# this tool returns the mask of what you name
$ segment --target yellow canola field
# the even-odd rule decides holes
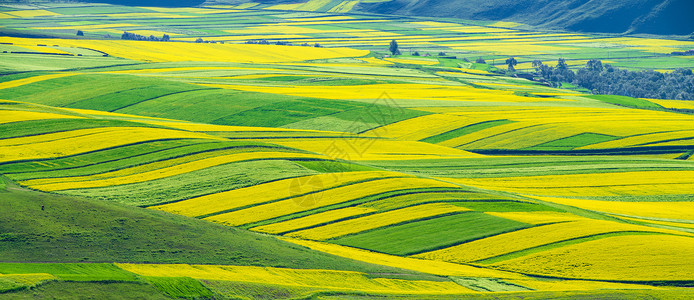
[[[520,280],[512,280],[511,282],[539,291],[583,291],[608,290],[652,290],[654,289],[659,290],[665,288],[662,288],[646,285],[619,283],[598,281],[576,280],[564,280],[558,279],[554,280],[548,279],[539,280],[533,279],[522,279]]]
[[[52,12],[47,10],[36,9],[34,10],[22,10],[3,12],[6,14],[12,15],[17,17],[24,18],[42,17],[49,16],[59,16],[60,14]]]
[[[694,202],[628,202],[606,201],[579,199],[575,199],[552,197],[543,197],[533,196],[533,198],[544,201],[577,207],[583,209],[619,215],[652,218],[657,218],[665,220],[694,220]],[[667,177],[664,179],[673,179]],[[692,189],[687,191],[691,193]]]
[[[502,269],[541,275],[581,279],[640,281],[680,280],[694,280],[694,255],[694,238],[690,237],[663,235],[651,235],[647,237],[640,235],[625,235],[612,237],[580,243],[525,256],[492,265]]]
[[[546,211],[532,211],[530,212],[485,212],[487,214],[524,223],[536,225],[561,222],[572,221],[580,220],[585,218],[570,213]]]
[[[278,152],[252,152],[250,153],[243,153],[226,155],[202,159],[177,165],[145,172],[122,176],[102,179],[97,179],[103,176],[98,175],[90,176],[83,176],[67,178],[68,182],[62,182],[39,184],[29,184],[23,181],[23,184],[39,190],[48,191],[53,191],[88,188],[101,187],[136,183],[154,180],[178,175],[212,167],[225,164],[252,160],[275,159],[294,159],[321,158],[321,156],[311,154]],[[133,172],[130,170],[123,170],[110,173],[104,173],[104,176],[118,175]],[[143,170],[143,168],[136,167],[137,170]],[[51,181],[49,180],[36,180],[39,181]]]
[[[57,278],[53,275],[45,273],[32,273],[28,274],[0,274],[0,282],[4,279],[12,281],[20,284],[26,286],[32,286],[41,282],[49,280],[57,280]]]
[[[694,138],[694,130],[680,130],[680,131],[657,133],[647,134],[634,136],[606,142],[585,146],[577,149],[591,149],[608,148],[633,147],[646,146],[644,147],[659,145],[665,145],[668,141],[678,139],[690,139]],[[686,145],[690,145],[694,144],[694,140],[684,140],[680,142]],[[688,128],[683,126],[680,129]]]
[[[439,282],[420,280],[408,280],[377,278],[369,278],[366,273],[346,271],[307,269],[296,269],[248,266],[193,265],[178,264],[115,264],[120,268],[133,273],[144,276],[171,277],[187,277],[205,280],[217,280],[239,282],[248,282],[289,286],[322,288],[334,290],[387,293],[424,294],[445,294],[474,293],[474,291],[463,287],[451,281],[443,281]]]
[[[384,60],[396,63],[408,64],[427,65],[435,65],[439,64],[439,61],[434,59],[424,59],[404,58],[384,58]]]
[[[253,227],[251,230],[268,233],[275,234],[294,230],[329,222],[340,219],[368,213],[375,212],[376,210],[371,208],[353,207],[347,207],[347,208],[332,210],[325,212],[313,214],[305,217],[290,220],[256,227]]]
[[[465,151],[431,144],[422,142],[408,141],[402,141],[379,139],[353,138],[345,138],[343,139],[282,139],[272,140],[273,143],[293,148],[300,149],[323,154],[336,159],[340,159],[357,161],[364,160],[395,160],[418,159],[461,158],[480,157],[480,155]]]
[[[447,188],[454,189],[459,188],[459,186],[430,179],[406,177],[404,178],[391,178],[371,181],[344,186],[325,190],[317,195],[311,194],[265,204],[255,206],[241,210],[205,218],[207,220],[231,226],[236,226],[270,219],[316,208],[350,201],[377,194],[388,192],[422,188]]]
[[[570,101],[562,99],[549,99],[525,97],[514,95],[513,91],[490,90],[478,89],[466,86],[448,86],[424,84],[381,84],[346,86],[287,86],[277,87],[242,85],[210,84],[203,84],[203,86],[257,92],[307,97],[342,100],[353,99],[379,99],[385,96],[395,99],[437,100],[458,101],[503,102],[521,103],[530,102],[563,101]]]
[[[645,99],[667,108],[682,109],[687,109],[694,110],[694,101],[676,100],[670,100],[650,99]]]
[[[502,234],[435,251],[418,254],[413,257],[459,263],[472,262],[553,243],[584,237],[615,232],[652,232],[680,234],[676,231],[601,220],[584,219],[576,221],[566,222],[534,227]]]
[[[148,141],[167,139],[196,139],[225,140],[225,139],[198,133],[156,128],[105,127],[103,128],[76,130],[67,132],[46,134],[35,136],[0,140],[0,162],[5,162],[19,160],[41,159],[66,156],[119,146]]]
[[[322,133],[345,134],[340,132],[335,132],[315,130],[289,129],[285,128],[265,127],[238,126],[206,124],[202,123],[179,122],[174,121],[144,121],[144,123],[163,126],[190,131],[205,132],[283,132],[287,132],[304,133],[308,132],[315,133]]]
[[[81,118],[81,117],[66,115],[52,113],[38,112],[29,111],[11,110],[0,109],[0,124],[15,122],[27,121],[49,119],[74,118]]]
[[[307,60],[349,57],[359,57],[367,55],[370,51],[345,48],[326,48],[304,47],[299,48],[291,46],[267,45],[237,44],[186,43],[168,42],[157,43],[146,41],[112,40],[75,40],[61,39],[53,41],[64,47],[84,47],[105,52],[112,56],[126,58],[139,61],[160,62],[201,61],[259,63],[302,61]],[[9,42],[19,46],[24,45],[35,45],[46,40],[36,39],[1,37],[0,42]]]
[[[6,89],[33,83],[52,79],[70,76],[77,75],[81,73],[57,73],[55,74],[41,75],[37,76],[9,81],[4,82],[0,83],[0,89]],[[45,46],[40,48],[46,48]]]
[[[150,208],[187,216],[195,217],[250,205],[267,202],[320,191],[349,183],[383,178],[408,176],[394,172],[367,172],[355,172],[320,174],[281,180],[220,193],[203,196],[178,202],[151,207]]]
[[[443,133],[478,122],[480,121],[473,117],[444,114],[430,114],[393,123],[362,133],[365,136],[372,136],[377,135],[381,137],[395,138],[403,140],[408,140],[415,141],[424,139],[428,137]]]
[[[87,30],[108,29],[112,28],[135,27],[139,27],[140,25],[129,23],[117,23],[113,24],[104,24],[82,25],[67,25],[63,26],[45,27],[33,27],[33,29],[46,30]]]
[[[334,255],[368,263],[382,265],[437,275],[446,276],[480,277],[493,278],[522,279],[528,278],[518,274],[459,264],[397,256],[344,246],[322,242],[303,240],[285,237],[278,237],[279,239],[310,248],[319,251]]]
[[[660,221],[653,220],[649,219],[635,218],[631,217],[617,216],[621,219],[629,221],[633,221],[641,223],[651,224],[662,225],[679,228],[687,228],[694,229],[694,220],[690,220],[689,223],[678,222]],[[617,215],[612,215],[615,216]]]
[[[583,174],[533,176],[467,179],[463,178],[447,178],[448,181],[484,188],[527,194],[554,196],[593,196],[646,195],[665,195],[690,194],[694,189],[694,171],[636,171],[630,172]]]
[[[324,226],[299,231],[288,234],[288,236],[313,240],[325,240],[349,234],[355,233],[417,219],[456,212],[469,211],[469,209],[445,203],[431,203],[374,214],[362,217],[329,224]]]

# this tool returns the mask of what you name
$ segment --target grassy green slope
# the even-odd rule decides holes
[[[3,213],[0,223],[0,258],[6,262],[130,262],[253,265],[298,268],[312,268],[361,271],[370,273],[393,272],[392,268],[366,264],[313,251],[266,236],[190,218],[101,201],[22,190],[10,182],[8,187],[0,193],[0,209]]]

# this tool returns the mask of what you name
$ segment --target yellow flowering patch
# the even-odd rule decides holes
[[[384,60],[396,63],[408,64],[427,65],[435,65],[439,64],[439,60],[429,59],[424,59],[404,58],[385,58]]]
[[[6,89],[33,83],[52,79],[59,78],[76,75],[81,73],[55,73],[57,74],[52,74],[35,76],[26,78],[3,82],[0,83],[0,89]],[[46,47],[40,47],[43,48],[48,48]]]
[[[22,10],[3,12],[6,14],[22,18],[44,17],[47,16],[58,16],[61,14],[56,13],[46,10],[37,9],[35,10]]]
[[[468,293],[475,292],[450,281],[444,281],[438,282],[422,280],[407,280],[376,278],[369,278],[366,273],[347,271],[275,268],[271,267],[203,265],[167,264],[115,264],[120,268],[133,273],[144,276],[173,277],[187,277],[205,280],[216,280],[240,282],[248,282],[288,286],[309,287],[337,290],[388,293],[425,294],[447,294]]]
[[[102,128],[78,130],[66,132],[45,134],[36,136],[6,139],[0,141],[0,162],[35,159],[41,159],[66,156],[135,143],[155,140],[170,139],[183,139],[192,138],[197,139],[226,140],[220,138],[198,133],[175,130],[153,128],[106,127]]]
[[[130,168],[122,170],[89,176],[82,176],[65,178],[33,180],[21,183],[36,189],[46,191],[55,191],[73,189],[101,187],[135,183],[149,181],[174,176],[220,165],[237,162],[266,159],[295,159],[320,158],[321,156],[311,154],[278,152],[252,152],[246,153],[234,154],[208,158],[144,172],[120,176],[122,174],[129,174],[137,171],[150,170],[151,165]],[[42,183],[47,181],[59,181],[52,183]],[[118,176],[110,178],[98,179],[104,177],[109,177]]]
[[[394,172],[348,172],[346,173],[336,173],[312,175],[298,178],[286,179],[225,192],[194,198],[183,201],[151,207],[153,209],[161,210],[177,214],[194,217],[245,206],[287,198],[308,193],[313,193],[332,188],[337,186],[354,182],[399,176],[407,176]]]
[[[67,47],[81,47],[99,50],[108,53],[109,55],[142,61],[159,62],[197,61],[234,62],[260,63],[277,62],[284,62],[347,57],[358,57],[366,55],[370,51],[344,48],[325,48],[305,47],[298,49],[291,46],[268,45],[234,44],[186,43],[176,43],[122,40],[75,40],[59,39],[60,46]],[[19,45],[30,45],[45,42],[40,39],[15,38],[3,37],[0,41],[13,43]]]
[[[694,171],[636,171],[630,172],[582,174],[534,176],[492,178],[481,178],[469,179],[455,178],[447,179],[453,182],[490,189],[495,189],[526,194],[566,196],[603,196],[626,195],[664,195],[687,194],[694,190]]]
[[[414,255],[419,258],[445,261],[459,263],[471,262],[549,244],[583,237],[615,232],[656,232],[677,234],[677,231],[601,220],[585,219],[534,227],[494,236],[435,251]]]
[[[487,214],[524,223],[536,225],[579,220],[584,218],[570,213],[546,211],[532,211],[530,212],[485,212]]]
[[[641,235],[627,235],[610,237],[567,246],[538,253],[494,264],[495,267],[513,271],[518,271],[533,274],[581,279],[640,281],[675,280],[694,280],[694,255],[694,238],[688,237],[665,235],[652,235],[645,237]]]
[[[646,285],[619,283],[599,281],[575,280],[566,280],[558,279],[554,280],[548,279],[539,280],[523,279],[518,280],[511,280],[511,282],[516,283],[529,288],[540,291],[584,291],[607,290],[640,290],[665,289],[662,288]]]
[[[395,160],[418,159],[460,158],[479,157],[480,155],[461,150],[440,146],[422,142],[359,138],[349,139],[329,139],[283,139],[273,140],[273,143],[293,148],[300,149],[323,154],[336,159],[352,160],[356,161],[367,160]]]
[[[651,99],[645,99],[667,108],[682,109],[687,109],[694,110],[694,101],[676,100],[671,100]]]
[[[37,120],[49,119],[72,118],[81,118],[81,117],[66,115],[51,113],[38,112],[28,111],[10,110],[0,109],[0,124],[15,122]]]
[[[347,207],[347,208],[332,210],[325,212],[313,214],[305,217],[299,218],[277,223],[255,227],[254,226],[251,230],[262,232],[275,234],[279,233],[303,228],[337,220],[376,211],[375,209],[358,207]]]
[[[443,133],[468,125],[476,123],[477,119],[470,117],[446,114],[432,114],[409,119],[394,123],[362,133],[365,136],[376,136],[392,138],[396,138],[402,140],[421,140],[425,138]]]
[[[573,199],[553,197],[545,197],[533,196],[533,198],[549,202],[557,203],[576,207],[584,209],[614,214],[639,217],[685,220],[694,220],[694,203],[690,202],[628,202],[606,201],[579,199]],[[666,177],[662,180],[673,179],[677,177]],[[690,188],[688,192],[693,191]]]
[[[324,240],[341,236],[396,224],[407,221],[434,216],[456,212],[469,211],[469,209],[445,203],[431,203],[399,209],[334,223],[323,226],[290,233],[288,236],[314,240]]]
[[[318,98],[343,100],[350,99],[380,99],[384,94],[394,99],[445,100],[449,101],[514,102],[544,102],[549,100],[539,98],[533,98],[517,96],[511,91],[477,89],[467,86],[449,86],[426,84],[378,84],[354,86],[287,86],[277,87],[242,85],[204,84],[205,86],[238,90]],[[567,101],[560,99],[551,99],[548,101]]]
[[[381,193],[411,189],[426,188],[448,188],[455,189],[459,186],[430,179],[405,177],[403,178],[393,178],[369,181],[325,190],[318,195],[312,194],[307,195],[255,206],[241,210],[205,218],[207,220],[231,226],[236,226],[260,221],[304,211],[316,208],[345,202]]]
[[[399,268],[437,275],[446,276],[483,277],[492,278],[504,278],[519,279],[528,278],[518,274],[459,264],[397,256],[344,246],[322,242],[303,240],[285,237],[278,237],[279,239],[310,248],[319,251],[342,257],[348,258],[369,263]]]

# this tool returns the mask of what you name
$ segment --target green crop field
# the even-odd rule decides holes
[[[0,299],[514,299],[692,299],[694,252],[694,111],[691,87],[694,60],[682,53],[694,47],[688,36],[577,32],[518,23],[410,15],[375,13],[390,2],[321,0],[254,2],[223,0],[163,7],[142,2],[139,6],[32,0],[22,4],[0,0]],[[603,93],[615,75],[634,79]],[[633,94],[661,89],[650,97]]]

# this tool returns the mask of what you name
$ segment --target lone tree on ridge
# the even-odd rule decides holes
[[[396,40],[393,39],[390,43],[389,51],[393,54],[391,55],[399,55],[401,54],[399,48],[399,46]]]

